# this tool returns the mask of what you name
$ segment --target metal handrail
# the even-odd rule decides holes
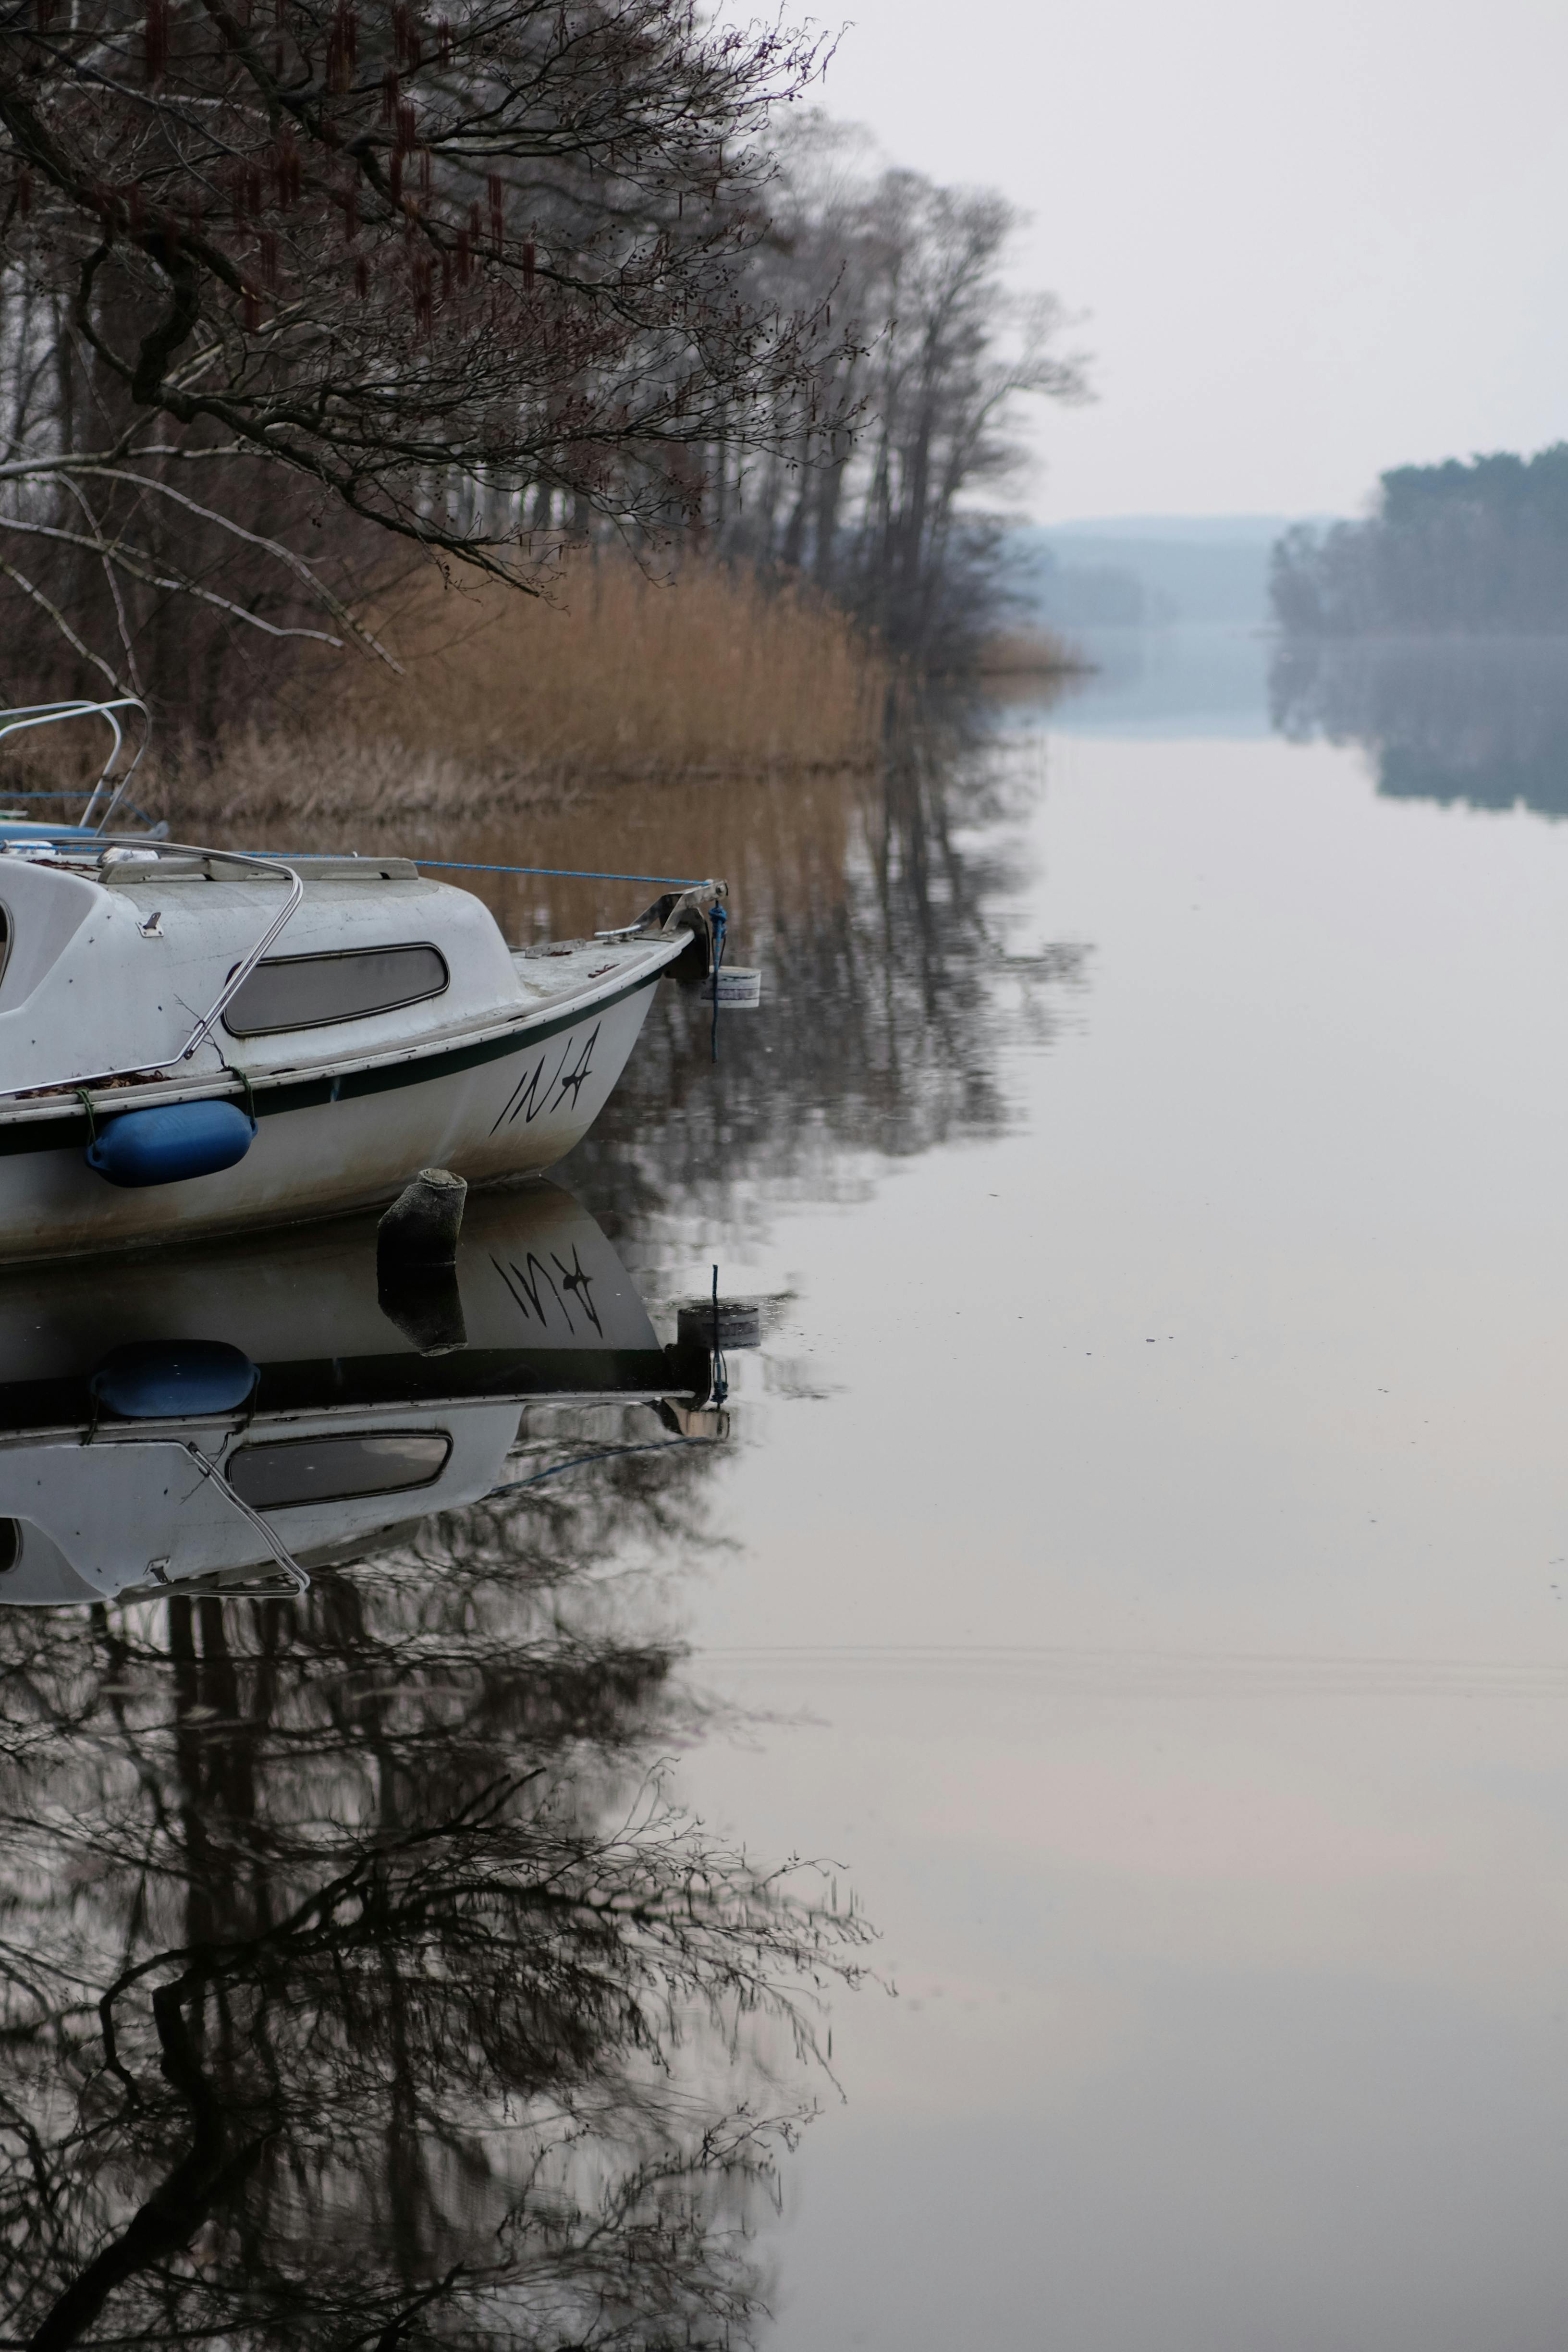
[[[100,1442],[106,1446],[170,1446],[185,1454],[228,1503],[250,1524],[262,1538],[274,1560],[290,1580],[295,1595],[301,1597],[310,1590],[311,1579],[284,1546],[268,1521],[237,1492],[221,1468],[192,1440],[169,1436],[121,1435],[118,1433]],[[200,1570],[191,1579],[167,1579],[161,1572],[163,1562],[152,1563],[157,1589],[161,1591],[178,1591],[208,1573]]]
[[[52,1080],[0,1087],[0,1099],[74,1089],[89,1090],[120,1077],[142,1076],[166,1071],[189,1059],[205,1041],[237,992],[295,913],[304,893],[304,881],[292,866],[255,853],[214,850],[193,845],[158,843],[155,856],[193,855],[250,866],[288,880],[291,887],[286,903],[240,963],[233,969],[217,998],[197,1023],[178,1053],[153,1063],[143,1062],[101,1072],[75,1074]],[[148,846],[139,839],[128,845]]]
[[[124,737],[115,712],[132,708],[141,712],[146,726],[142,741],[124,773],[119,778],[96,829],[100,833],[106,828],[146,750],[151,730],[151,714],[145,702],[132,695],[101,701],[85,698],[0,709],[0,741],[13,732],[93,715],[104,719],[114,737],[110,757],[89,792],[79,822],[84,829],[90,829],[100,796],[119,758]]]
[[[190,1440],[182,1441],[188,1454],[233,1507],[251,1524],[267,1544],[278,1564],[293,1581],[296,1594],[301,1596],[310,1590],[310,1579],[281,1542],[268,1520],[237,1492],[224,1472]]]

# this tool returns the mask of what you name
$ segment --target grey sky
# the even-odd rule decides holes
[[[1384,467],[1499,447],[1531,449],[1568,435],[1568,6],[1564,1],[1305,0],[1117,0],[1051,9],[1020,0],[857,0],[825,92],[832,112],[865,123],[891,157],[942,178],[994,184],[1035,216],[1020,247],[1020,279],[1050,286],[1089,317],[1078,338],[1096,355],[1097,406],[1043,419],[1044,469],[1026,501],[1044,520],[1129,512],[1357,511]]]

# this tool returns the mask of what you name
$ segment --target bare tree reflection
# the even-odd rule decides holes
[[[477,861],[464,880],[489,903],[509,939],[580,936],[629,919],[637,892],[575,871],[591,837],[595,870],[725,876],[731,889],[731,961],[763,967],[762,1010],[724,1017],[718,1070],[709,1061],[710,1007],[671,983],[658,990],[635,1054],[607,1108],[562,1171],[619,1242],[659,1215],[731,1215],[747,1185],[822,1200],[863,1184],[849,1154],[914,1155],[952,1139],[997,1133],[1011,1116],[998,1058],[1021,1013],[1035,1042],[1049,1039],[1062,992],[1086,978],[1087,950],[1058,942],[1018,957],[1007,939],[1003,903],[1024,877],[1019,835],[1037,780],[994,741],[994,708],[965,707],[949,691],[915,698],[904,681],[889,716],[879,772],[706,777],[531,814],[528,856],[559,877],[505,872],[519,854],[515,834],[484,819],[421,842],[407,821],[343,835],[344,845]]]
[[[660,1543],[701,1539],[701,1457],[680,1452],[602,1465],[564,1495],[458,1512],[369,1568],[322,1575],[303,1603],[174,1598],[145,1611],[12,1612],[0,1625],[1,2214],[12,2344],[354,2347],[725,2346],[748,2339],[765,2286],[748,2218],[808,2099],[815,1994],[855,1971],[860,1922],[807,1874],[762,1872],[670,1809],[653,1765],[691,1727],[661,1644],[638,1634],[584,1567],[609,1519]]]
[[[882,774],[833,783],[834,824],[814,829],[834,856],[731,859],[742,928],[737,959],[764,967],[763,1010],[726,1020],[717,1074],[706,1060],[707,1007],[669,988],[660,992],[628,1075],[595,1129],[568,1164],[573,1182],[598,1203],[613,1199],[631,1216],[670,1202],[722,1207],[734,1185],[764,1180],[770,1190],[830,1198],[857,1181],[848,1154],[915,1155],[955,1138],[998,1133],[1013,1115],[999,1071],[1001,1047],[1024,1017],[1037,1041],[1050,1035],[1060,990],[1082,982],[1085,950],[1061,943],[1022,958],[1011,953],[999,906],[1020,877],[1016,831],[1029,791],[981,744],[962,741],[953,729],[925,719],[890,730]]]

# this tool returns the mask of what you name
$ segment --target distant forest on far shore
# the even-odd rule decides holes
[[[1528,458],[1504,454],[1393,470],[1381,477],[1379,509],[1365,521],[1292,528],[1274,545],[1269,593],[1278,625],[1290,636],[1568,635],[1568,443],[1558,443]]]

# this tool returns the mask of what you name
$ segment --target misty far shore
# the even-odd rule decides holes
[[[1017,597],[1038,620],[1064,633],[1195,627],[1262,631],[1294,639],[1560,639],[1568,636],[1568,442],[1526,457],[1504,453],[1391,469],[1380,478],[1373,510],[1363,519],[1263,515],[1110,518],[1015,530],[1011,550]]]
[[[1558,443],[1529,457],[1505,453],[1391,470],[1382,476],[1376,509],[1363,521],[1294,526],[1280,537],[1271,554],[1269,589],[1274,618],[1285,635],[1295,638],[1568,636],[1568,443]]]

